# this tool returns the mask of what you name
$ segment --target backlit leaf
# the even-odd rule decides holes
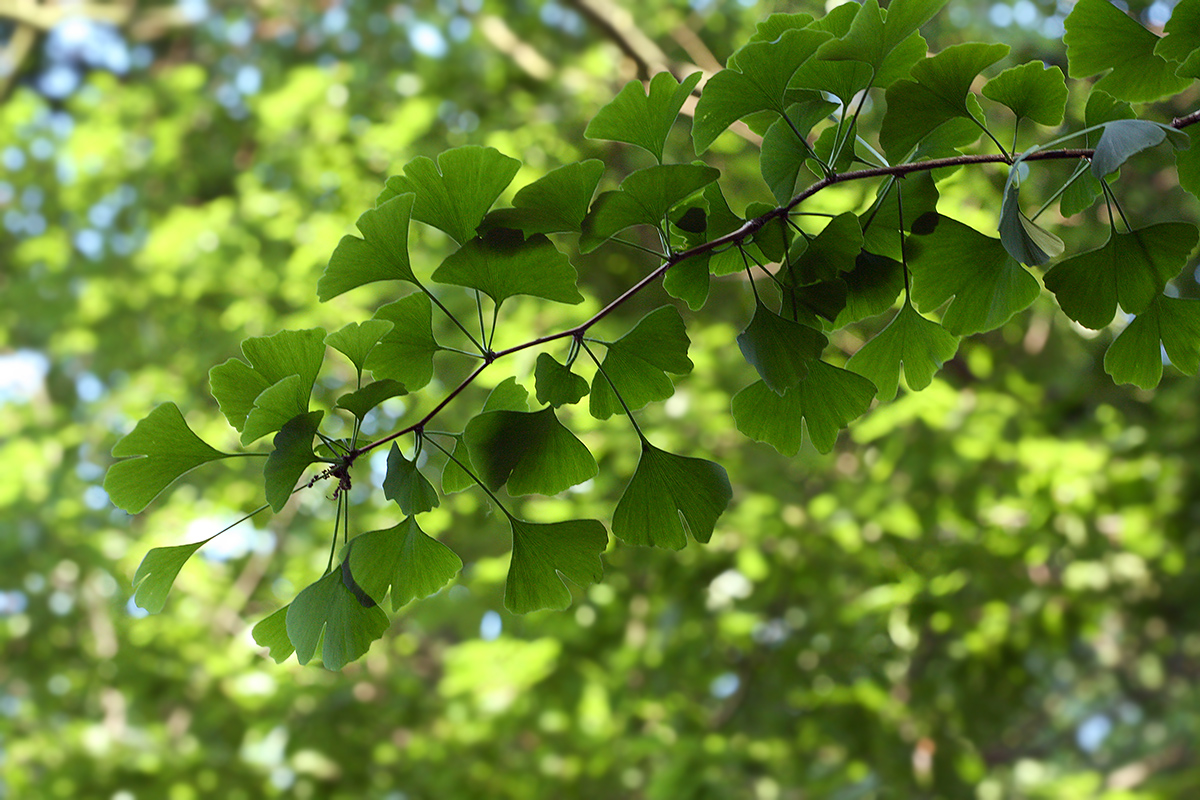
[[[703,73],[693,73],[680,83],[667,71],[653,76],[647,91],[641,81],[630,81],[613,100],[599,111],[586,128],[584,135],[588,138],[626,142],[647,150],[661,163],[665,141],[684,103],[701,78]]]
[[[286,629],[300,664],[307,664],[320,651],[322,662],[327,669],[336,671],[365,654],[374,640],[379,639],[388,627],[388,617],[378,606],[364,607],[343,583],[340,569],[336,569],[299,592],[286,611]]]
[[[1193,78],[1200,78],[1200,3],[1196,0],[1181,0],[1172,8],[1171,17],[1163,28],[1164,36],[1155,44],[1155,54],[1169,61],[1180,62],[1176,67],[1176,74],[1182,77]]]
[[[313,440],[324,412],[317,410],[298,416],[284,425],[274,439],[274,450],[268,457],[264,470],[266,490],[266,499],[277,514],[287,502],[301,476],[309,465],[317,460],[312,447]]]
[[[569,232],[579,232],[597,186],[604,170],[603,161],[589,159],[555,169],[519,190],[513,198],[513,208],[494,210],[487,215],[480,229],[482,231],[497,227],[521,230],[528,235]]]
[[[419,470],[415,462],[406,458],[397,445],[393,442],[387,458],[387,470],[382,485],[385,497],[396,502],[405,515],[410,516],[432,510],[440,504],[437,492],[432,485]]]
[[[360,373],[367,356],[383,336],[392,330],[394,326],[390,321],[379,319],[371,319],[361,323],[351,322],[339,330],[328,335],[325,340],[326,344],[344,354],[355,366]]]
[[[535,234],[528,239],[519,231],[503,228],[493,228],[480,237],[472,239],[444,260],[432,276],[434,281],[477,289],[487,295],[498,305],[514,295],[528,295],[570,304],[582,302],[583,298],[576,287],[577,273],[565,254],[561,253],[545,235]]]
[[[359,390],[342,395],[337,401],[336,405],[349,411],[361,421],[366,415],[371,410],[387,399],[407,394],[406,388],[397,381],[389,379],[371,382]]]
[[[421,599],[437,592],[454,578],[462,569],[462,561],[454,551],[421,530],[414,517],[409,517],[392,528],[367,532],[351,540],[347,555],[350,570],[357,585],[376,603],[382,602],[390,587],[392,611],[396,611],[414,599]]]
[[[614,413],[621,411],[621,406],[607,380],[612,380],[631,410],[640,409],[648,403],[666,399],[674,393],[674,385],[667,373],[686,375],[694,366],[686,354],[690,343],[682,318],[673,306],[664,306],[649,313],[621,338],[609,344],[606,356],[602,362],[603,374],[598,370],[592,381],[590,404],[590,412],[599,419],[607,419]]]
[[[1062,123],[1068,93],[1062,71],[1058,66],[1047,67],[1037,60],[1004,70],[985,84],[982,89],[982,95],[1006,106],[1020,119],[1029,119],[1045,126],[1056,126]]]
[[[474,470],[468,448],[461,434],[456,437],[451,459],[447,460],[442,472],[442,491],[447,494],[462,491],[475,485],[474,481],[454,459],[456,459],[468,468]],[[523,412],[528,411],[528,391],[510,377],[505,379],[491,391],[480,413],[503,410]]]
[[[827,117],[838,107],[834,104],[819,97],[790,106],[787,111],[787,119],[781,118],[770,126],[763,138],[760,154],[760,170],[777,203],[786,203],[795,194],[800,174],[807,159],[811,158],[812,151],[800,137],[806,136],[814,125]]]
[[[143,558],[133,577],[133,585],[135,589],[134,601],[139,607],[152,614],[156,614],[162,611],[171,588],[184,563],[202,546],[215,536],[198,542],[177,546],[153,548]]]
[[[1061,239],[1037,225],[1023,215],[1019,207],[1019,191],[1015,183],[1010,180],[1006,187],[1000,213],[999,228],[1000,239],[1006,251],[1019,263],[1031,265],[1039,265],[1061,255],[1065,251],[1065,246]]]
[[[812,328],[784,318],[769,309],[759,301],[751,322],[737,338],[738,345],[747,361],[755,368],[768,386],[779,395],[808,375],[808,363],[819,357],[828,340],[822,333]]]
[[[900,371],[902,364],[907,385],[912,391],[920,391],[930,384],[934,375],[944,362],[953,357],[958,347],[958,339],[937,323],[922,317],[910,304],[905,303],[890,323],[857,351],[846,364],[846,368],[869,379],[878,389],[877,396],[880,401],[890,401],[896,397]]]
[[[242,341],[242,351],[249,363],[233,358],[211,369],[209,373],[211,392],[231,425],[239,431],[243,431],[247,417],[255,406],[255,402],[262,392],[289,376],[298,375],[301,380],[294,383],[294,407],[301,412],[307,410],[308,399],[325,354],[325,330],[318,328],[298,331],[285,330],[268,337],[252,337]]]
[[[575,404],[589,392],[589,386],[584,378],[572,372],[570,368],[561,364],[548,353],[541,353],[538,357],[535,370],[535,381],[537,401],[557,408],[565,404]]]
[[[424,293],[414,293],[377,309],[374,318],[392,323],[393,329],[385,334],[367,356],[364,365],[378,379],[392,379],[415,391],[426,385],[432,377],[433,355],[442,348],[435,341],[432,331],[432,303]]]
[[[294,653],[295,649],[287,635],[286,624],[286,618],[289,606],[284,606],[265,618],[256,623],[252,630],[252,635],[256,643],[263,647],[268,648],[268,654],[277,664],[283,662]]]
[[[900,262],[864,251],[857,256],[855,269],[841,275],[838,280],[846,286],[846,296],[845,305],[833,323],[835,329],[882,313],[892,307],[904,286],[904,271]]]
[[[1167,139],[1177,148],[1187,147],[1189,143],[1187,134],[1172,127],[1149,121],[1134,119],[1122,119],[1106,123],[1092,159],[1092,173],[1097,178],[1102,178],[1114,172],[1131,156],[1141,151],[1157,145]]]
[[[786,268],[781,270],[779,277],[790,285],[797,286],[835,278],[855,268],[857,257],[863,245],[863,239],[858,219],[852,212],[846,212],[833,218],[819,234],[810,240],[798,239],[792,248],[803,248],[790,257]]]
[[[494,490],[507,483],[509,493],[513,495],[534,494],[554,495],[595,476],[598,470],[595,460],[584,444],[559,422],[552,407],[537,412],[495,411],[483,413],[471,420],[463,434],[477,474],[487,487]]]
[[[408,250],[408,228],[414,201],[413,194],[399,194],[360,216],[356,224],[363,237],[344,236],[334,251],[326,268],[318,283],[318,297],[323,302],[361,285],[382,280],[397,280],[417,283],[410,264]]]
[[[1144,312],[1138,315],[1111,344],[1104,358],[1105,369],[1118,383],[1131,383],[1143,389],[1155,388],[1161,379],[1163,363],[1159,353],[1164,352],[1174,365],[1184,374],[1195,375],[1200,367],[1200,299],[1171,297],[1159,294]]]
[[[1095,88],[1121,99],[1133,102],[1147,102],[1180,92],[1191,82],[1175,74],[1175,65],[1154,53],[1160,39],[1107,0],[1078,0],[1066,19],[1063,40],[1067,44],[1068,74],[1073,78],[1082,78],[1112,70],[1095,84]]]
[[[523,614],[544,609],[565,609],[571,604],[571,594],[563,578],[583,587],[601,580],[603,570],[600,555],[607,546],[608,536],[604,526],[596,520],[572,520],[548,524],[528,522],[509,516],[513,540],[511,561],[505,588],[505,607],[512,613]]]
[[[596,200],[582,225],[583,234],[580,239],[581,252],[589,252],[617,233],[632,226],[642,224],[660,227],[672,207],[717,179],[720,173],[714,168],[699,164],[674,164],[651,167],[633,172],[622,181],[618,190],[603,193]]]

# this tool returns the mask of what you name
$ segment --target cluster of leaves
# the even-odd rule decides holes
[[[1036,62],[1006,68],[972,91],[978,78],[1008,55],[1007,45],[966,42],[929,57],[920,30],[945,0],[896,0],[885,10],[870,1],[839,6],[819,20],[807,14],[773,14],[700,91],[690,137],[700,156],[736,121],[762,135],[761,172],[776,204],[752,202],[736,214],[723,191],[718,170],[701,162],[666,163],[667,139],[702,75],[630,83],[591,120],[586,136],[626,143],[650,153],[656,161],[596,195],[606,170],[596,159],[567,164],[520,188],[507,207],[495,207],[522,165],[492,148],[465,146],[408,162],[339,244],[316,288],[322,301],[379,280],[410,286],[410,292],[337,331],[291,330],[245,340],[242,355],[210,370],[211,393],[245,446],[274,435],[267,452],[224,454],[197,438],[172,402],[159,406],[115,446],[105,486],[116,505],[137,514],[178,477],[204,463],[237,455],[265,456],[266,507],[278,513],[296,490],[332,479],[337,510],[326,574],[254,628],[254,636],[279,661],[293,654],[335,669],[362,655],[388,625],[380,605],[390,592],[393,610],[442,588],[463,566],[457,555],[423,531],[416,520],[441,502],[426,456],[442,461],[441,493],[478,486],[504,515],[513,540],[504,604],[516,613],[570,605],[569,587],[599,581],[609,533],[595,518],[536,523],[514,515],[496,493],[555,495],[591,480],[599,469],[587,446],[560,419],[563,407],[583,403],[599,421],[623,413],[638,436],[642,455],[612,516],[611,532],[625,543],[673,548],[709,540],[733,493],[724,468],[712,461],[661,450],[639,426],[635,412],[674,393],[674,379],[693,369],[683,317],[674,306],[657,307],[618,339],[596,339],[591,328],[659,278],[670,294],[698,311],[708,299],[711,277],[744,273],[755,311],[736,342],[760,378],[732,397],[733,420],[744,434],[792,456],[807,436],[817,451],[829,452],[844,426],[898,391],[901,372],[910,390],[924,389],[966,336],[997,328],[1036,300],[1042,288],[1032,270],[1064,256],[1065,244],[1035,220],[1056,201],[1064,218],[1105,200],[1112,229],[1105,245],[1055,262],[1043,277],[1064,313],[1086,328],[1105,329],[1121,311],[1134,317],[1106,353],[1105,368],[1118,381],[1152,388],[1162,377],[1161,349],[1185,373],[1200,367],[1200,301],[1173,297],[1169,283],[1186,266],[1199,236],[1189,223],[1130,226],[1109,185],[1129,157],[1165,142],[1176,148],[1180,183],[1200,196],[1200,148],[1189,148],[1188,117],[1167,124],[1136,117],[1133,105],[1176,95],[1200,78],[1200,0],[1183,0],[1160,39],[1104,0],[1079,0],[1065,24],[1070,77],[1105,76],[1079,89],[1087,93],[1084,127],[1016,152],[1021,122],[1060,127],[1069,93],[1062,71]],[[567,246],[584,255],[610,243],[651,251],[659,266],[603,308],[573,327],[498,350],[494,345],[506,304],[520,296],[569,305],[583,302]],[[938,208],[938,179],[973,163],[1008,168],[994,238]],[[439,351],[476,364],[458,386],[402,430],[368,442],[363,422],[382,402],[429,386]],[[390,444],[383,493],[404,515],[395,527],[350,536],[351,470],[364,455]],[[500,382],[462,432],[433,429],[434,419],[491,365],[535,347],[534,402],[515,377]],[[135,575],[138,604],[161,611],[171,582],[202,542],[150,551]],[[413,220],[442,232],[456,245],[425,282],[409,263],[408,236]],[[1021,211],[1020,186],[1031,170],[1062,159],[1078,167],[1032,217]],[[328,346],[350,362],[358,379],[330,410],[309,407]],[[806,212],[805,200],[849,181],[874,181],[877,189],[865,206],[833,215]],[[888,312],[893,319],[842,364],[828,336],[836,330]],[[455,325],[461,341],[438,342],[431,327],[435,307]],[[352,433],[338,440],[320,431],[327,412],[346,415]],[[453,315],[452,286],[474,299],[477,321]],[[997,119],[1012,127],[1012,148],[1000,143]]]

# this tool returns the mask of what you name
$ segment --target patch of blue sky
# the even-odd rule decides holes
[[[421,21],[415,21],[409,27],[408,35],[411,45],[418,53],[433,58],[442,58],[448,53],[448,46],[445,38],[440,30],[435,26],[429,23]]]

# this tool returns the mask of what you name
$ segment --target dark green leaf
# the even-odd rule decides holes
[[[607,546],[608,536],[604,526],[596,520],[572,520],[547,524],[529,522],[509,516],[513,540],[511,562],[505,588],[505,607],[512,613],[523,614],[544,609],[564,610],[571,604],[571,593],[562,579],[567,579],[579,586],[587,586],[600,580],[603,573],[600,555]]]
[[[789,258],[786,270],[781,271],[780,278],[790,285],[797,286],[824,280],[830,280],[855,268],[857,257],[862,248],[863,238],[858,219],[852,212],[846,212],[833,218],[817,236],[810,240],[798,239],[795,246],[804,248]]]
[[[464,432],[464,438],[478,475],[487,487],[494,490],[507,483],[509,493],[514,495],[533,494],[554,495],[595,476],[598,471],[596,462],[584,444],[559,422],[552,407],[538,412],[496,411],[483,413],[471,420]]]
[[[359,390],[342,395],[338,400],[336,405],[349,411],[361,421],[366,415],[371,410],[387,399],[407,394],[406,388],[396,380],[385,379],[370,383]]]
[[[266,488],[266,499],[277,514],[289,499],[299,479],[309,465],[317,460],[312,447],[313,440],[324,412],[317,410],[298,416],[285,424],[274,438],[274,449],[263,468]]]
[[[382,280],[397,280],[417,283],[410,264],[408,250],[408,228],[414,201],[413,194],[400,194],[361,215],[356,224],[364,238],[347,235],[340,241],[318,283],[318,297],[323,302],[361,285]]]
[[[886,17],[882,14],[876,0],[867,0],[861,4],[848,32],[838,40],[826,44],[820,49],[819,58],[834,61],[848,60],[868,64],[877,72],[881,72],[887,57],[899,45],[907,40],[945,4],[947,0],[896,0],[889,5]],[[888,85],[886,81],[875,85]]]
[[[583,298],[576,288],[577,273],[567,258],[545,235],[536,234],[527,239],[520,231],[503,228],[493,228],[480,237],[471,240],[444,260],[432,276],[435,281],[476,289],[488,295],[499,307],[507,298],[517,295],[528,295],[570,304],[582,302]]]
[[[388,627],[388,617],[378,606],[364,607],[343,583],[340,570],[334,570],[301,591],[289,606],[286,615],[286,628],[288,637],[294,646],[299,664],[306,664],[316,655],[319,646],[323,664],[328,669],[336,671],[365,654],[373,641],[380,638]]]
[[[162,611],[169,592],[179,572],[186,561],[202,546],[215,537],[210,538],[195,543],[169,547],[152,548],[144,557],[133,577],[133,585],[135,589],[134,601],[139,607],[152,614],[156,614]]]
[[[1018,187],[1010,180],[1007,184],[1000,214],[999,229],[1000,239],[1006,251],[1018,262],[1030,265],[1039,265],[1061,255],[1065,249],[1064,243],[1056,236],[1025,217],[1019,208]]]
[[[474,472],[469,450],[463,436],[459,435],[456,439],[452,452],[453,458],[447,461],[443,469],[442,478],[442,491],[446,494],[462,491],[475,485],[474,480],[452,459],[456,459]],[[480,412],[503,411],[524,412],[528,411],[528,391],[513,378],[513,376],[505,379],[490,392]]]
[[[651,167],[633,172],[622,182],[618,190],[603,193],[596,200],[582,225],[583,233],[580,240],[580,252],[589,252],[617,233],[632,226],[642,224],[660,227],[668,211],[678,203],[716,180],[720,174],[718,170],[701,164],[674,164]]]
[[[1097,178],[1102,178],[1114,172],[1132,155],[1154,146],[1169,138],[1172,144],[1177,148],[1188,146],[1188,136],[1183,132],[1155,122],[1133,119],[1114,120],[1106,124],[1092,160],[1092,173]]]
[[[379,201],[386,201],[390,196],[413,192],[416,196],[412,208],[412,218],[439,228],[461,244],[473,238],[480,223],[491,206],[515,176],[521,163],[490,147],[464,146],[441,152],[436,163],[425,157],[415,158],[404,167],[404,175],[389,178]]]
[[[268,654],[277,664],[283,662],[294,653],[295,649],[287,635],[286,624],[286,618],[289,606],[284,606],[257,623],[252,630],[252,635],[256,643],[268,649]]]
[[[1184,374],[1195,375],[1200,367],[1200,300],[1189,298],[1174,298],[1159,294],[1146,310],[1135,318],[1109,347],[1104,360],[1105,369],[1118,383],[1131,383],[1143,389],[1155,388],[1161,379],[1163,363],[1160,354],[1164,351],[1173,364]]]
[[[1037,60],[1004,70],[985,84],[982,89],[983,95],[1008,107],[1020,119],[1029,119],[1046,126],[1056,126],[1062,123],[1068,93],[1062,71],[1058,66],[1047,67]]]
[[[575,404],[589,392],[589,386],[584,378],[572,372],[570,368],[561,364],[548,353],[540,353],[537,359],[535,371],[536,394],[538,402],[551,405],[556,408],[566,404]]]
[[[910,175],[895,183],[885,195],[878,195],[876,210],[863,214],[860,219],[864,249],[870,253],[884,256],[899,263],[901,256],[899,231],[901,230],[897,192],[901,192],[904,220],[903,231],[910,231],[916,221],[927,215],[935,215],[939,195],[932,174],[927,171]]]
[[[301,380],[294,384],[294,406],[300,413],[307,410],[308,399],[325,354],[325,330],[319,328],[297,331],[284,330],[268,337],[253,337],[242,341],[242,350],[249,364],[235,358],[212,368],[209,373],[211,392],[231,425],[239,431],[243,431],[247,418],[261,393],[290,375],[299,375]]]
[[[937,323],[923,317],[907,302],[888,325],[863,346],[847,361],[846,368],[871,380],[878,389],[877,396],[880,401],[891,401],[896,396],[902,364],[907,385],[912,391],[920,391],[930,384],[934,375],[944,362],[953,357],[958,347],[958,339]]]
[[[752,321],[737,338],[738,345],[747,361],[755,368],[768,386],[779,395],[808,375],[808,363],[819,357],[828,340],[822,333],[808,326],[783,318],[758,301]]]
[[[1175,65],[1154,54],[1159,38],[1106,0],[1078,0],[1066,19],[1063,40],[1067,44],[1068,73],[1073,79],[1086,77],[1112,70],[1095,84],[1095,88],[1121,99],[1133,102],[1147,102],[1178,93],[1187,87],[1190,81],[1175,74]]]
[[[393,329],[383,337],[367,356],[364,366],[378,379],[391,379],[401,383],[410,390],[416,390],[426,385],[432,377],[433,355],[442,348],[435,341],[432,331],[432,303],[424,293],[415,293],[378,308],[373,318],[393,323]]]
[[[1181,77],[1200,78],[1200,3],[1195,0],[1182,0],[1174,6],[1169,20],[1163,28],[1165,36],[1155,44],[1155,54],[1169,61],[1180,62],[1176,67],[1176,74]]]
[[[771,125],[764,136],[760,152],[760,170],[777,203],[783,204],[790,200],[796,192],[800,174],[807,159],[811,157],[811,150],[800,136],[807,136],[813,125],[828,117],[838,106],[819,97],[788,107],[786,119],[782,117]]]
[[[671,296],[686,302],[691,310],[696,311],[703,307],[708,297],[710,284],[710,266],[708,257],[692,257],[673,265],[664,276],[663,288]]]
[[[1063,217],[1069,217],[1079,213],[1091,207],[1102,192],[1101,183],[1093,176],[1090,167],[1083,170],[1080,174],[1062,194],[1060,202],[1060,212]]]
[[[1191,147],[1176,154],[1176,165],[1180,186],[1197,198],[1200,198],[1200,125],[1193,125],[1186,129]]]
[[[114,445],[111,453],[114,458],[132,457],[110,465],[104,480],[104,488],[115,505],[131,514],[139,513],[159,494],[178,478],[199,465],[231,456],[211,447],[191,431],[175,403],[164,403],[157,407]]]
[[[604,165],[600,160],[590,159],[555,169],[517,192],[513,199],[513,208],[493,210],[487,216],[480,230],[486,230],[495,227],[518,229],[527,234],[579,232],[596,188],[603,173]]]
[[[608,351],[602,363],[604,375],[598,370],[592,381],[590,413],[603,420],[622,409],[604,374],[615,383],[617,389],[631,410],[640,409],[648,403],[666,399],[674,393],[674,385],[666,373],[685,374],[691,371],[693,364],[687,356],[689,341],[682,318],[673,306],[663,306],[646,315],[624,336],[608,345]]]
[[[950,218],[940,216],[934,229],[927,235],[909,237],[912,245],[909,264],[912,275],[912,301],[920,311],[932,312],[948,300],[955,298],[943,315],[942,324],[952,334],[961,336],[994,329],[1031,304],[1039,294],[1040,288],[1036,279],[1007,253],[1002,243]]]
[[[687,545],[685,526],[697,542],[706,543],[710,540],[717,520],[732,498],[732,491],[725,468],[711,461],[672,454],[654,447],[643,436],[641,440],[642,450],[637,468],[615,509],[612,523],[614,535],[630,544],[681,549]]]
[[[418,469],[416,463],[404,457],[398,446],[393,442],[387,458],[387,470],[382,485],[386,499],[395,501],[406,516],[427,512],[440,505],[436,490]]]
[[[456,576],[462,568],[462,561],[449,547],[429,536],[420,529],[414,517],[409,517],[392,528],[364,533],[350,541],[347,558],[355,583],[376,603],[381,603],[391,587],[392,610],[396,611],[414,599],[420,599],[436,593]]]
[[[839,279],[846,287],[846,299],[845,306],[834,321],[834,329],[880,314],[891,308],[904,285],[904,271],[900,262],[864,251],[857,256],[855,269],[843,274]]]
[[[1101,329],[1113,320],[1118,303],[1127,313],[1142,314],[1162,291],[1168,281],[1180,272],[1197,242],[1197,228],[1188,223],[1162,223],[1125,233],[1116,233],[1101,247],[1063,260],[1045,275],[1045,285],[1054,293],[1064,313],[1086,328]]]
[[[335,332],[328,335],[325,340],[326,344],[346,355],[360,373],[367,356],[382,337],[392,330],[394,326],[389,320],[371,319],[362,323],[352,322]]]
[[[646,91],[640,81],[630,81],[611,102],[600,110],[588,125],[584,135],[588,138],[626,142],[648,150],[661,164],[664,144],[682,106],[703,75],[695,72],[680,83],[669,73],[663,72],[654,76]]]

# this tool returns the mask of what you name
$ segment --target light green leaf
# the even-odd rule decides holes
[[[799,250],[790,257],[786,269],[780,271],[779,277],[788,285],[797,286],[835,278],[855,268],[857,257],[863,245],[863,238],[858,219],[854,213],[846,212],[833,218],[817,236],[809,241],[799,237],[792,247]]]
[[[785,93],[792,75],[831,35],[825,32],[807,29],[792,29],[785,32],[775,41],[754,41],[739,49],[729,61],[737,67],[720,71],[707,82],[695,110],[692,133],[696,154],[702,154],[721,133],[735,121],[757,111],[773,111],[782,115],[787,107]]]
[[[184,563],[202,546],[215,537],[190,544],[168,547],[152,548],[144,557],[133,577],[134,601],[139,607],[152,614],[156,614],[162,611],[171,588]]]
[[[400,194],[361,215],[356,224],[364,238],[347,235],[341,239],[318,283],[318,297],[323,302],[361,285],[382,280],[398,280],[413,283],[417,282],[409,261],[408,246],[408,228],[414,201],[413,194]]]
[[[518,191],[513,199],[513,209],[495,209],[487,215],[480,229],[482,231],[497,227],[522,230],[526,235],[571,232],[579,232],[597,186],[604,170],[604,163],[594,158],[555,169]]]
[[[218,402],[222,412],[235,429],[243,431],[247,418],[263,391],[292,375],[300,375],[300,381],[289,385],[294,387],[294,406],[301,412],[307,409],[308,400],[325,354],[325,330],[318,328],[298,331],[285,330],[268,337],[252,337],[242,341],[242,350],[249,364],[234,358],[212,368],[209,373],[211,393]]]
[[[114,458],[132,457],[110,465],[104,480],[104,488],[115,505],[131,514],[139,513],[159,494],[182,475],[202,464],[232,456],[211,447],[191,431],[175,403],[164,403],[157,407],[114,445],[111,453]]]
[[[1190,81],[1175,74],[1175,66],[1154,53],[1160,39],[1107,0],[1078,0],[1066,19],[1063,40],[1067,44],[1068,74],[1073,78],[1082,78],[1112,70],[1095,84],[1095,88],[1121,99],[1133,102],[1148,102],[1181,92],[1189,85]]]
[[[659,227],[672,207],[717,179],[720,173],[716,169],[700,164],[674,164],[651,167],[633,172],[623,180],[618,190],[603,193],[596,200],[582,225],[583,234],[580,239],[581,252],[590,252],[617,233],[635,225],[644,224]]]
[[[440,504],[436,490],[418,469],[416,463],[405,458],[397,445],[393,442],[387,458],[387,470],[382,485],[386,499],[396,501],[404,515],[410,516],[432,510]]]
[[[283,662],[294,653],[295,649],[287,635],[286,624],[286,618],[289,606],[284,606],[257,623],[252,630],[252,635],[256,643],[263,647],[268,648],[268,654],[277,664]]]
[[[1162,375],[1162,350],[1181,372],[1194,376],[1200,368],[1200,299],[1188,298],[1174,298],[1159,294],[1142,314],[1138,315],[1111,344],[1104,358],[1105,369],[1118,383],[1131,383],[1143,389],[1151,389],[1158,385]]]
[[[711,461],[672,454],[654,447],[642,436],[642,451],[637,468],[615,509],[612,523],[614,535],[630,544],[682,549],[687,543],[684,525],[698,543],[706,543],[710,540],[717,520],[732,499],[732,491],[725,468]]]
[[[755,368],[768,386],[779,395],[808,375],[808,363],[819,357],[828,341],[822,333],[812,328],[784,318],[769,309],[759,299],[751,323],[737,338],[738,345],[747,361]]]
[[[1063,312],[1083,326],[1100,330],[1113,320],[1118,305],[1128,313],[1142,314],[1162,291],[1168,281],[1180,273],[1197,242],[1197,227],[1187,223],[1160,223],[1126,233],[1116,233],[1101,247],[1063,260],[1048,271],[1044,279],[1046,287],[1054,293]]]
[[[311,446],[324,412],[317,410],[296,417],[284,425],[274,439],[274,450],[268,457],[264,470],[266,490],[266,499],[277,514],[287,502],[306,468],[317,459]]]
[[[441,152],[436,163],[425,157],[415,158],[404,167],[404,175],[389,177],[384,193],[379,196],[381,204],[391,196],[409,193],[416,195],[412,208],[412,217],[444,231],[461,244],[472,238],[488,210],[516,175],[521,163],[490,147],[464,146]]]
[[[414,517],[409,517],[392,528],[367,532],[352,539],[346,557],[354,582],[376,603],[381,604],[390,587],[393,612],[410,602],[435,594],[462,570],[462,561],[454,551],[421,530]]]
[[[933,175],[929,170],[910,175],[895,183],[886,195],[882,194],[886,183],[880,187],[875,206],[860,217],[864,249],[871,254],[886,257],[898,263],[901,257],[899,230],[910,231],[915,223],[923,218],[930,219],[935,214],[939,197]],[[903,227],[900,222],[900,206],[897,201],[896,192],[902,192]],[[856,263],[856,269],[862,266]]]
[[[1187,147],[1189,143],[1187,134],[1183,132],[1159,123],[1135,119],[1122,119],[1106,123],[1092,159],[1092,174],[1097,178],[1102,178],[1114,172],[1131,156],[1141,151],[1157,145],[1168,138],[1175,148]]]
[[[352,322],[335,332],[328,335],[325,340],[326,344],[344,354],[355,366],[361,374],[366,357],[383,336],[390,332],[394,326],[389,320],[371,319],[362,323]]]
[[[387,399],[407,394],[406,388],[398,382],[390,379],[386,379],[373,382],[356,391],[342,395],[337,401],[336,405],[349,411],[361,421],[366,415],[371,410]]]
[[[928,386],[937,370],[956,353],[959,340],[937,323],[922,317],[910,304],[905,303],[890,323],[857,351],[846,364],[846,368],[869,379],[878,389],[877,398],[885,403],[895,398],[902,364],[907,385],[912,391],[920,391]]]
[[[290,375],[264,390],[255,400],[254,407],[247,417],[241,437],[241,444],[246,445],[270,433],[278,431],[290,420],[308,410],[307,402],[308,398],[303,391],[302,378],[298,375]]]
[[[1176,67],[1176,74],[1181,77],[1192,78],[1200,78],[1200,0],[1181,0],[1174,6],[1169,20],[1163,28],[1165,36],[1155,44],[1155,54],[1169,61],[1180,62]]]
[[[1061,255],[1065,251],[1065,246],[1061,239],[1038,225],[1024,216],[1019,207],[1019,190],[1011,178],[1006,186],[1000,214],[999,227],[1000,239],[1006,251],[1019,263],[1031,265],[1039,265]]]
[[[880,132],[880,143],[893,162],[900,160],[927,135],[949,120],[959,117],[971,118],[971,110],[967,101],[971,83],[979,73],[1005,56],[1010,49],[1007,45],[972,42],[949,47],[937,55],[917,63],[911,70],[913,79],[894,82],[886,91],[887,109]]]
[[[801,171],[804,167],[805,161],[811,157],[811,150],[797,134],[806,136],[814,125],[827,117],[837,109],[837,105],[818,97],[790,106],[787,111],[787,119],[781,118],[772,124],[764,135],[760,152],[760,171],[777,202],[783,204],[789,201],[796,192]]]
[[[410,390],[416,390],[428,384],[432,376],[434,354],[442,348],[435,341],[432,330],[432,303],[424,293],[415,293],[378,308],[373,318],[393,323],[393,327],[368,354],[364,366],[378,379],[391,379],[401,383]]]
[[[749,438],[769,444],[783,455],[794,456],[802,445],[801,422],[803,418],[814,447],[823,454],[832,450],[841,429],[868,409],[876,392],[875,386],[864,377],[819,361],[810,363],[809,376],[781,396],[773,392],[761,380],[746,387],[735,395],[732,402],[732,411],[737,428]]]
[[[663,288],[670,296],[685,302],[691,310],[696,311],[703,307],[708,297],[710,285],[710,268],[709,259],[704,255],[691,257],[672,265],[663,278]]]
[[[654,76],[647,91],[639,80],[629,82],[613,100],[599,111],[586,128],[584,135],[588,138],[626,142],[642,148],[654,155],[661,165],[665,141],[684,103],[701,78],[703,73],[695,72],[680,83],[669,73],[663,72]]]
[[[1002,243],[950,218],[940,216],[931,233],[911,236],[910,265],[912,276],[912,301],[919,310],[927,313],[935,310],[948,300],[954,298],[942,317],[942,324],[952,334],[962,336],[997,328],[1018,312],[1031,305],[1041,291],[1037,280],[1007,253]]]
[[[464,432],[464,438],[478,476],[489,489],[496,490],[507,482],[509,494],[518,495],[537,493],[550,496],[590,479],[598,473],[596,462],[584,444],[559,422],[552,407],[537,412],[499,411],[485,412],[471,420]]]
[[[566,404],[578,403],[589,391],[589,386],[585,379],[571,371],[569,367],[563,365],[547,353],[540,353],[537,359],[535,371],[536,394],[538,402],[551,405],[556,408]]]
[[[570,304],[582,302],[583,298],[576,287],[577,274],[567,257],[556,248],[545,235],[535,234],[527,239],[520,231],[503,228],[495,228],[468,242],[444,260],[432,276],[434,281],[476,289],[488,295],[499,306],[508,298],[517,295],[528,295]]]
[[[988,81],[981,90],[984,96],[1008,107],[1018,119],[1029,119],[1046,126],[1056,126],[1062,123],[1068,93],[1062,71],[1058,66],[1047,67],[1038,60],[1007,69]]]
[[[600,580],[603,573],[600,555],[607,546],[608,536],[604,526],[596,520],[572,520],[547,524],[529,522],[508,516],[513,538],[511,562],[505,589],[505,606],[511,613],[522,614],[544,609],[564,610],[571,604],[571,593],[562,579],[567,579],[579,586],[587,586]]]
[[[882,13],[876,0],[867,0],[861,4],[848,32],[837,40],[826,44],[820,49],[819,58],[834,61],[847,60],[868,64],[877,72],[881,71],[887,57],[899,45],[907,40],[945,4],[947,0],[896,0],[889,5],[886,16]],[[886,81],[875,85],[888,85]]]
[[[600,419],[607,419],[614,413],[621,411],[621,406],[607,380],[612,380],[631,410],[637,410],[652,402],[666,399],[674,393],[674,384],[666,373],[687,374],[694,366],[686,354],[690,343],[682,318],[673,306],[663,306],[649,313],[621,338],[609,344],[607,353],[602,363],[603,374],[598,370],[592,381],[590,404],[590,413]]]
[[[306,664],[316,655],[319,646],[324,667],[336,671],[365,654],[373,641],[381,637],[389,625],[387,616],[378,606],[364,607],[343,583],[341,569],[336,569],[301,591],[289,606],[286,615],[286,629],[288,637],[294,646],[299,664]]]

